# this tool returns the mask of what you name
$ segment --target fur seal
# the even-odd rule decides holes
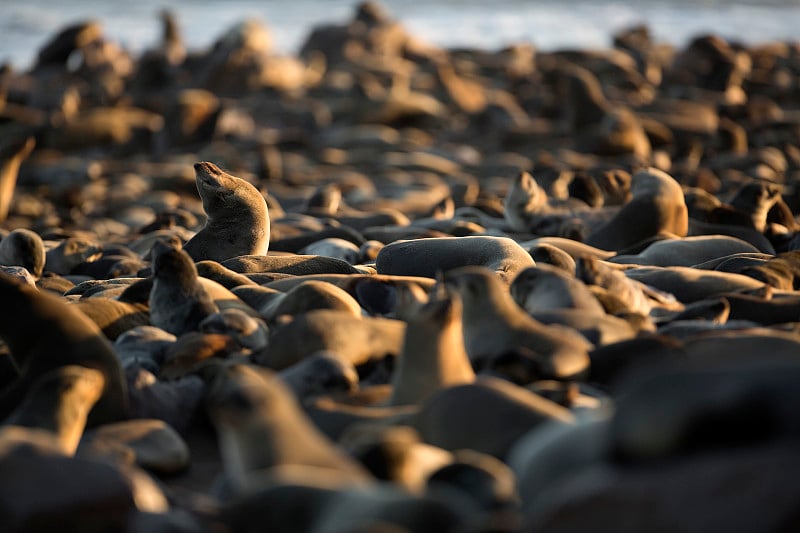
[[[546,192],[540,188],[533,176],[528,172],[522,170],[512,182],[508,192],[504,199],[504,208],[503,215],[508,225],[513,231],[522,232],[531,232],[534,218],[549,211],[548,200]]]
[[[390,405],[420,404],[441,388],[475,381],[475,375],[465,348],[462,321],[462,308],[460,296],[454,292],[449,292],[445,290],[438,292],[416,312],[409,316],[402,350],[392,378],[392,394],[389,401]]]
[[[267,205],[263,196],[254,186],[242,179],[226,173],[210,162],[199,162],[194,165],[197,187],[207,218],[205,226],[185,244],[184,249],[195,261],[210,260],[221,262],[233,257],[244,255],[263,255],[267,252],[270,235],[270,223]]]
[[[355,317],[346,311],[321,309],[301,314],[289,323],[273,328],[268,345],[265,349],[253,354],[254,361],[269,368],[279,370],[289,367],[308,355],[322,350],[333,352],[346,359],[356,366],[391,355],[397,355],[401,351],[406,324],[402,321],[383,318]]]
[[[176,474],[189,466],[190,451],[185,441],[173,428],[161,420],[138,418],[105,425],[87,431],[81,441],[78,456],[90,458],[108,459],[112,462],[135,464],[149,471],[163,475]]]
[[[578,377],[587,371],[589,361],[587,351],[589,344],[580,334],[568,328],[544,325],[533,318],[515,303],[508,289],[499,277],[484,267],[462,267],[445,273],[444,283],[452,287],[460,294],[463,304],[464,341],[467,352],[474,365],[484,359],[490,360],[506,352],[522,347],[530,349],[543,379],[566,379]]]
[[[616,255],[616,252],[604,250],[585,244],[585,243],[562,237],[548,236],[550,237],[540,237],[521,243],[522,248],[533,251],[536,247],[544,245],[552,246],[567,253],[575,260],[584,256],[590,256],[602,260],[606,260]]]
[[[705,236],[692,236],[679,239],[666,239],[657,241],[651,244],[638,254],[632,255],[618,255],[609,259],[609,262],[615,263],[662,266],[691,266],[706,262],[721,257],[741,253],[758,253],[759,249],[747,242],[734,237],[722,235],[709,235]]]
[[[222,266],[239,273],[261,273],[265,272],[289,274],[297,276],[315,274],[351,274],[360,273],[351,264],[337,258],[314,255],[295,255],[268,255],[264,256],[250,255],[241,255],[221,262]]]
[[[599,315],[605,314],[603,307],[581,281],[568,274],[562,269],[545,264],[522,270],[512,282],[509,288],[511,296],[517,304],[530,314],[534,314],[539,311],[562,309],[579,309],[588,313]]]
[[[123,333],[114,340],[113,347],[124,368],[132,367],[143,368],[156,375],[164,361],[167,349],[176,342],[176,336],[152,325],[144,325],[132,328]]]
[[[529,252],[537,265],[541,263],[553,265],[569,273],[574,275],[575,271],[575,261],[571,255],[556,246],[546,243],[541,243],[530,248]]]
[[[102,396],[89,414],[88,426],[119,420],[127,416],[127,392],[119,362],[108,341],[94,323],[79,311],[57,297],[20,283],[0,273],[0,298],[4,303],[0,326],[0,335],[9,346],[14,363],[21,376],[0,395],[0,419],[5,419],[21,401],[39,377],[48,372],[64,365],[76,364],[96,369],[102,372],[105,383]]]
[[[199,276],[215,281],[230,290],[236,287],[244,285],[256,286],[256,283],[246,276],[231,270],[214,261],[208,260],[200,261],[195,264]]]
[[[392,482],[415,494],[424,494],[427,480],[436,470],[453,462],[453,454],[444,450],[421,442],[419,435],[411,426],[403,425],[386,427],[382,425],[356,424],[340,438],[341,446],[359,460],[378,479]]]
[[[330,352],[321,351],[308,356],[291,366],[279,372],[278,375],[292,391],[297,399],[301,402],[308,398],[325,394],[348,393],[355,392],[359,386],[359,378],[356,368],[348,361]]]
[[[64,453],[69,456],[74,455],[84,430],[89,412],[102,395],[105,384],[104,376],[100,371],[77,365],[64,365],[44,374],[38,378],[26,395],[25,399],[2,424],[38,428],[49,431],[56,435]]]
[[[194,373],[207,366],[215,364],[221,360],[240,358],[244,355],[241,351],[241,347],[234,339],[227,335],[216,333],[202,333],[195,330],[182,335],[173,343],[166,348],[158,376],[161,380],[172,380],[179,379],[189,374]]]
[[[576,277],[581,280],[587,285],[601,288],[622,305],[621,311],[627,313],[636,313],[646,316],[656,307],[666,307],[671,310],[681,309],[681,306],[669,292],[659,292],[660,287],[653,288],[630,277],[624,272],[619,270],[605,262],[589,257],[584,257],[577,260]]]
[[[274,298],[265,306],[258,310],[267,321],[272,322],[284,315],[296,316],[296,315],[318,309],[330,309],[344,311],[355,317],[360,317],[362,313],[360,305],[353,296],[343,289],[331,283],[311,279],[294,286],[285,293]]]
[[[315,467],[325,471],[331,471],[355,484],[367,483],[371,477],[359,464],[333,445],[311,422],[302,411],[290,391],[275,374],[267,370],[245,365],[235,365],[227,367],[217,367],[217,371],[209,381],[208,410],[217,429],[226,474],[236,487],[246,488],[251,475],[260,470],[283,465],[301,465]]]
[[[361,254],[359,246],[349,241],[339,238],[325,238],[310,244],[298,251],[299,255],[317,255],[335,258],[342,260],[352,265],[358,264]]]
[[[41,278],[45,265],[45,246],[40,236],[36,233],[28,229],[20,228],[12,231],[0,240],[0,265],[11,266],[20,266],[26,268],[35,279]]]
[[[132,303],[121,301],[106,297],[97,297],[78,300],[69,304],[76,307],[85,315],[98,325],[104,334],[109,340],[114,341],[121,335],[132,328],[140,326],[150,325],[150,313],[147,305],[143,303]]]
[[[99,258],[102,252],[102,248],[98,243],[93,240],[82,237],[72,236],[61,240],[58,244],[49,248],[46,253],[46,257],[45,268],[49,271],[64,276],[71,274],[73,269],[84,262],[91,261]]]
[[[681,187],[675,179],[665,172],[652,168],[634,173],[632,179],[631,198],[610,221],[588,235],[585,241],[588,245],[607,250],[620,250],[659,234],[669,234],[681,237],[688,234],[688,212]]]
[[[152,324],[168,332],[178,336],[186,332],[198,330],[200,323],[209,316],[219,311],[218,307],[199,280],[194,262],[186,252],[158,243],[154,248],[153,272],[154,276],[149,298],[150,318]]]
[[[434,278],[439,271],[445,272],[452,269],[465,266],[481,266],[493,271],[503,280],[510,283],[519,271],[527,267],[534,266],[534,262],[529,253],[513,240],[507,237],[479,236],[432,238],[396,242],[389,244],[380,250],[376,259],[376,267],[379,274],[429,277]]]
[[[200,330],[205,333],[216,333],[228,335],[241,346],[249,350],[258,350],[264,348],[268,341],[268,332],[266,324],[262,320],[253,317],[236,308],[228,308],[208,316],[199,323]]]
[[[764,288],[765,284],[746,275],[731,273],[696,269],[688,267],[642,267],[625,271],[625,275],[629,278],[673,295],[682,303],[689,303],[722,295],[726,293]]]
[[[417,415],[413,425],[427,443],[449,450],[470,449],[502,459],[517,439],[538,425],[551,421],[563,424],[574,423],[574,417],[569,410],[553,402],[504,380],[488,377],[479,377],[474,383],[459,385],[440,390],[426,401]]]

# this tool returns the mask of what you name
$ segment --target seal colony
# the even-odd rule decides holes
[[[254,20],[235,25],[206,50],[186,50],[176,18],[164,11],[162,40],[136,58],[92,21],[75,22],[47,40],[30,71],[0,68],[0,522],[5,531],[409,531],[785,531],[797,529],[800,362],[800,234],[800,43],[776,42],[748,46],[713,35],[698,36],[682,49],[658,43],[644,26],[619,31],[607,49],[542,52],[525,43],[498,50],[442,49],[421,43],[374,2],[359,4],[351,21],[315,28],[296,57],[273,54],[268,27]]]

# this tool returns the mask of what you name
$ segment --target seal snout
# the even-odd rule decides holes
[[[210,162],[198,162],[194,164],[194,169],[197,174],[206,174],[217,175],[221,173],[221,170],[214,164]]]

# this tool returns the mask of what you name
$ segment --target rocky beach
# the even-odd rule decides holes
[[[609,33],[607,47],[540,49],[525,41],[497,48],[436,45],[417,36],[379,2],[354,4],[346,20],[316,25],[292,53],[276,48],[270,26],[252,18],[233,24],[204,47],[191,47],[176,13],[161,12],[158,42],[132,53],[97,20],[74,21],[50,35],[23,69],[7,62],[0,70],[0,527],[10,532],[360,532],[795,531],[800,524],[800,479],[794,471],[800,367],[800,41],[743,42],[716,33],[698,34],[682,45],[660,41],[645,24]]]

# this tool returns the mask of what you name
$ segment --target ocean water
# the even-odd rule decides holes
[[[639,23],[648,23],[657,40],[680,46],[698,34],[712,32],[749,44],[771,40],[800,40],[800,0],[634,0],[630,1],[584,0],[383,0],[382,4],[417,37],[440,46],[467,46],[497,48],[513,42],[529,42],[541,49],[574,48],[595,48],[608,46],[612,32]],[[71,0],[60,2],[49,0],[0,0],[0,62],[10,62],[15,68],[24,69],[30,66],[39,47],[60,28],[67,24],[89,18],[101,20],[105,34],[136,54],[156,42],[159,35],[158,11],[167,4],[162,0]],[[281,53],[296,53],[311,29],[317,24],[346,21],[351,17],[356,4],[355,0],[173,0],[168,4],[177,15],[183,36],[190,48],[201,49],[212,43],[225,29],[248,17],[258,18],[272,30],[275,50]]]

